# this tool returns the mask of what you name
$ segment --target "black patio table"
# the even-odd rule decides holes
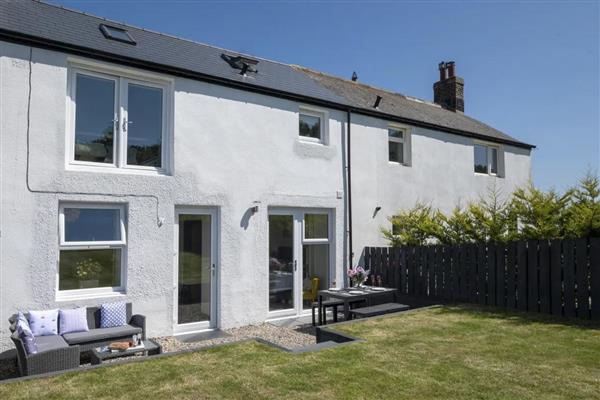
[[[376,297],[393,295],[394,301],[395,303],[397,300],[397,289],[393,288],[364,286],[359,287],[352,287],[334,290],[328,289],[318,291],[318,313],[319,321],[322,321],[321,317],[322,309],[322,303],[324,298],[331,298],[343,301],[344,303],[344,319],[348,321],[350,310],[350,303],[356,302],[364,299],[367,303],[367,307],[371,305],[371,300]]]

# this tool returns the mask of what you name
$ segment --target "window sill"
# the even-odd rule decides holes
[[[395,166],[410,167],[410,165],[406,163],[397,162],[393,161],[388,161],[388,164],[391,165]]]
[[[482,173],[478,172],[474,172],[475,177],[476,176],[487,177],[499,178],[503,178],[503,177],[497,174]]]
[[[86,289],[63,291],[59,291],[56,296],[56,302],[63,302],[77,300],[97,299],[101,298],[120,297],[124,297],[126,294],[124,289],[99,288],[95,289]]]
[[[318,145],[323,146],[328,146],[328,144],[322,140],[320,139],[316,139],[305,137],[300,137],[296,140],[301,143],[306,144]]]
[[[81,172],[106,173],[137,175],[162,176],[170,176],[167,170],[162,168],[146,168],[124,167],[120,168],[110,164],[104,165],[96,165],[88,163],[69,163],[66,167],[66,171]]]

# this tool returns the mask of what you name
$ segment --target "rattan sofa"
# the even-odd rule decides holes
[[[146,339],[146,317],[140,314],[132,315],[132,304],[127,302],[126,307],[128,324],[122,327],[100,328],[100,307],[87,307],[87,319],[89,331],[36,337],[38,352],[30,355],[26,353],[24,345],[16,330],[16,315],[11,316],[9,320],[10,324],[11,338],[17,350],[17,361],[21,375],[25,376],[76,368],[80,365],[80,356],[96,347],[104,346],[114,341],[129,339],[135,334],[142,333],[142,338]]]

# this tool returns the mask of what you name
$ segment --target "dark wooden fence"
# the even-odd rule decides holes
[[[476,303],[585,319],[600,320],[600,238],[565,240],[536,240],[502,243],[484,243],[449,246],[436,245],[424,246],[409,246],[393,248],[366,247],[363,254],[365,267],[371,270],[372,275],[381,276],[384,285],[398,288],[401,294],[433,300]]]

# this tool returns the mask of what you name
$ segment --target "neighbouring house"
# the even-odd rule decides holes
[[[154,336],[257,323],[273,318],[302,314],[312,298],[312,288],[344,284],[346,266],[358,263],[363,246],[385,244],[379,228],[389,225],[387,217],[421,199],[445,210],[484,193],[492,184],[508,192],[530,180],[532,147],[464,114],[463,79],[456,76],[454,63],[440,63],[433,103],[336,77],[134,27],[35,1],[8,1],[0,6],[1,203],[0,350],[10,347],[7,318],[17,310],[86,306],[123,299],[133,303],[135,312],[148,316],[148,335]]]

